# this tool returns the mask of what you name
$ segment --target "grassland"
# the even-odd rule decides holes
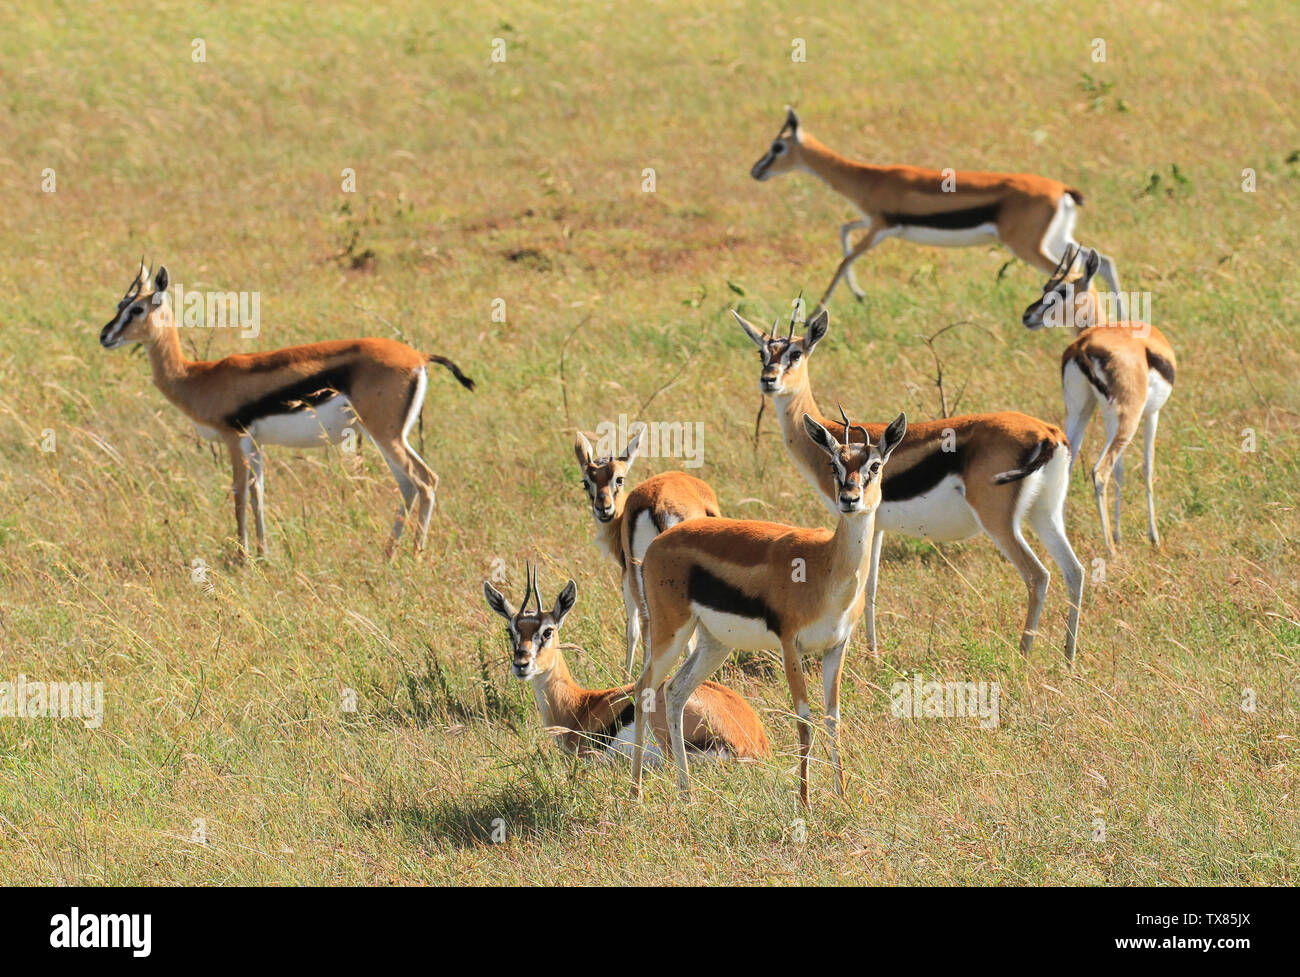
[[[1300,16],[1292,2],[1035,4],[937,1],[919,8],[833,3],[476,4],[360,3],[16,3],[0,15],[0,284],[8,302],[0,349],[0,677],[103,682],[105,722],[0,719],[0,882],[135,883],[1295,883],[1300,876],[1298,745],[1300,399],[1296,277],[1300,79],[1289,50]],[[697,798],[688,807],[660,772],[640,807],[625,802],[625,767],[574,764],[541,731],[527,689],[506,675],[504,641],[479,587],[498,558],[519,593],[524,558],[539,560],[546,595],[574,576],[580,599],[566,634],[574,673],[592,685],[613,684],[622,666],[622,607],[614,571],[597,557],[571,451],[572,429],[627,415],[705,423],[704,468],[727,513],[822,526],[827,518],[784,457],[770,420],[755,451],[756,358],[726,310],[770,318],[830,277],[846,206],[808,177],[757,185],[747,176],[789,102],[827,143],[870,161],[1045,172],[1084,190],[1079,238],[1117,256],[1126,287],[1151,292],[1153,316],[1180,354],[1179,384],[1162,418],[1157,489],[1164,549],[1146,547],[1137,465],[1126,486],[1126,548],[1088,588],[1077,669],[1061,659],[1065,604],[1056,575],[1034,655],[1016,653],[1024,587],[987,541],[951,547],[889,539],[880,590],[883,659],[850,652],[844,706],[849,797],[834,798],[819,736],[811,811],[797,810],[788,695],[774,658],[723,671],[763,714],[780,755],[767,765],[697,769]],[[376,454],[273,452],[267,480],[274,561],[245,568],[235,556],[227,468],[151,385],[144,358],[100,350],[96,338],[143,250],[188,287],[260,291],[261,335],[190,329],[186,348],[209,357],[325,338],[392,334],[455,357],[481,385],[473,395],[436,376],[424,412],[424,454],[443,478],[429,552],[381,559],[397,495]],[[929,250],[890,243],[857,265],[867,302],[839,293],[812,374],[824,405],[841,399],[855,417],[936,416],[940,400],[925,337],[952,321],[970,320],[936,342],[958,411],[1015,408],[1060,422],[1059,334],[1027,334],[1018,321],[1039,277],[998,249]],[[960,720],[898,721],[889,715],[890,684],[919,671],[932,678],[1001,683],[1001,725],[992,732]],[[1070,531],[1085,566],[1104,555],[1088,491],[1075,477]],[[651,458],[639,475],[677,464]]]

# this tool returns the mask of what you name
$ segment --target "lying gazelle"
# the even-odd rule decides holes
[[[579,431],[575,441],[575,454],[597,525],[595,543],[620,569],[627,624],[625,674],[631,677],[636,646],[641,639],[645,624],[634,566],[641,560],[651,540],[660,532],[686,519],[721,516],[717,498],[711,487],[701,480],[680,471],[669,471],[650,477],[629,491],[624,488],[625,479],[636,457],[644,431],[643,427],[629,442],[622,454],[616,457],[594,458],[591,442]]]
[[[544,727],[554,732],[562,748],[583,757],[630,755],[629,735],[635,712],[631,685],[602,690],[583,689],[571,676],[559,645],[559,630],[576,601],[576,583],[570,579],[550,611],[544,610],[536,582],[536,569],[529,567],[525,596],[518,610],[486,580],[483,588],[489,607],[506,620],[511,647],[512,673],[518,680],[530,680]],[[688,698],[684,711],[685,742],[697,756],[736,759],[770,757],[770,748],[763,726],[754,711],[740,695],[717,683],[705,682]],[[665,721],[662,690],[656,692],[655,733],[661,744],[669,743]],[[536,603],[531,611],[528,606],[531,597]]]
[[[733,648],[755,650],[780,647],[798,721],[800,740],[800,800],[808,805],[808,763],[811,745],[810,712],[801,664],[803,657],[818,656],[822,659],[825,721],[829,737],[836,793],[843,794],[844,782],[837,744],[840,681],[847,644],[865,606],[863,575],[870,558],[876,511],[881,499],[881,472],[908,429],[902,413],[881,434],[878,443],[841,443],[809,414],[802,418],[808,440],[820,453],[834,484],[838,522],[834,532],[752,520],[715,519],[687,521],[664,532],[651,543],[640,569],[650,624],[647,664],[635,688],[638,707],[644,690],[658,688],[695,636],[696,646],[666,688],[668,730],[682,792],[689,793],[689,775],[682,734],[683,707],[696,686],[713,673]],[[645,710],[636,708],[631,796],[639,797]]]
[[[945,246],[968,246],[1000,240],[1014,255],[1034,267],[1050,273],[1072,242],[1081,193],[1063,183],[1036,175],[923,169],[911,166],[879,166],[856,162],[836,153],[803,129],[793,109],[788,108],[785,122],[767,152],[751,169],[752,178],[761,181],[800,169],[821,179],[848,201],[863,217],[843,225],[839,231],[843,258],[818,305],[824,306],[843,277],[859,301],[866,296],[855,280],[852,264],[882,241],[893,236],[916,243]],[[1102,274],[1122,307],[1123,298],[1113,260],[1101,255]],[[855,247],[850,245],[850,234],[861,229],[867,232]]]
[[[1141,424],[1144,436],[1143,470],[1146,489],[1150,542],[1159,546],[1153,491],[1155,439],[1159,412],[1172,392],[1177,360],[1171,347],[1159,329],[1142,322],[1107,323],[1103,304],[1092,282],[1102,261],[1093,250],[1082,251],[1082,273],[1071,275],[1080,251],[1067,252],[1043,289],[1043,295],[1026,309],[1021,321],[1030,329],[1069,323],[1077,336],[1062,355],[1062,384],[1067,415],[1066,430],[1072,459],[1078,459],[1086,430],[1096,405],[1101,407],[1107,442],[1091,474],[1104,538],[1111,554],[1120,541],[1120,514],[1123,467],[1122,456]],[[1115,481],[1114,528],[1108,527],[1105,496],[1110,478]]]
[[[895,532],[939,542],[964,540],[985,532],[1020,573],[1028,591],[1028,608],[1020,643],[1022,653],[1030,652],[1051,575],[1024,539],[1022,523],[1026,518],[1063,574],[1070,601],[1065,647],[1067,662],[1074,658],[1084,573],[1065,533],[1064,513],[1071,456],[1060,428],[1015,411],[949,417],[910,426],[882,486],[883,501],[877,514],[867,581],[866,638],[872,654],[876,653],[875,600],[883,533]],[[795,338],[793,315],[786,338],[769,335],[733,311],[733,315],[761,352],[760,390],[774,401],[787,453],[830,511],[838,512],[834,479],[821,452],[804,437],[801,419],[806,414],[841,437],[848,437],[846,426],[825,417],[816,406],[808,373],[808,359],[828,330],[828,312],[823,309],[813,316],[803,337]],[[879,439],[885,425],[870,424],[858,428]]]
[[[191,361],[184,356],[167,293],[168,272],[160,266],[148,294],[149,270],[142,264],[111,321],[101,329],[100,344],[110,350],[132,342],[143,343],[148,350],[155,386],[193,422],[202,438],[225,443],[233,466],[236,522],[242,553],[249,554],[246,512],[250,487],[259,555],[267,555],[263,510],[264,474],[262,447],[269,444],[303,448],[340,443],[355,423],[377,444],[398,484],[403,499],[385,552],[391,556],[408,519],[417,524],[416,549],[424,548],[439,478],[409,445],[407,432],[420,414],[427,385],[427,363],[436,362],[448,368],[462,385],[472,390],[475,383],[443,356],[421,353],[395,340],[380,338],[320,342],[261,353],[231,355],[219,361]]]

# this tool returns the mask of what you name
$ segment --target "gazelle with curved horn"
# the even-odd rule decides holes
[[[752,178],[761,182],[799,169],[825,182],[862,214],[860,219],[844,224],[839,231],[843,258],[817,306],[824,307],[842,278],[847,278],[850,289],[859,300],[866,296],[854,278],[853,262],[891,236],[923,245],[964,246],[998,242],[1031,266],[1050,273],[1073,240],[1078,207],[1084,201],[1080,192],[1059,181],[1030,174],[924,169],[912,166],[879,166],[853,161],[828,148],[803,128],[794,110],[787,106],[786,118],[775,140],[751,169]],[[1099,254],[1103,278],[1124,306],[1114,261]],[[851,247],[850,234],[860,230],[867,233]]]
[[[627,621],[625,675],[631,676],[636,648],[645,629],[643,605],[634,568],[641,560],[652,539],[662,531],[688,519],[718,517],[721,513],[716,494],[706,482],[680,471],[670,471],[651,476],[629,491],[625,486],[625,480],[637,455],[644,431],[643,427],[631,439],[620,456],[595,457],[590,441],[579,431],[575,440],[575,454],[596,524],[595,542],[599,549],[619,566]]]
[[[666,688],[668,727],[681,790],[689,794],[689,775],[682,731],[684,705],[696,686],[715,671],[732,649],[780,649],[798,720],[800,743],[800,800],[808,805],[808,764],[811,746],[810,711],[801,663],[804,657],[821,657],[826,727],[829,735],[836,792],[843,794],[844,784],[837,742],[840,680],[848,641],[865,607],[864,574],[869,561],[883,468],[908,430],[902,413],[879,434],[877,443],[842,443],[809,414],[802,417],[805,435],[820,454],[833,482],[838,518],[835,532],[750,520],[716,519],[687,521],[661,534],[650,544],[641,571],[650,620],[648,661],[636,687],[632,796],[639,796],[646,710],[640,707],[644,691],[659,687],[695,635],[697,643]]]
[[[1123,454],[1141,426],[1144,438],[1143,472],[1146,490],[1150,542],[1159,546],[1153,490],[1155,440],[1160,411],[1172,393],[1176,369],[1175,353],[1162,332],[1145,322],[1107,322],[1105,309],[1092,282],[1102,263],[1094,250],[1068,252],[1043,289],[1042,296],[1025,310],[1021,322],[1031,330],[1050,325],[1069,325],[1077,336],[1062,354],[1062,385],[1067,416],[1066,431],[1072,460],[1078,458],[1089,422],[1097,406],[1101,409],[1107,441],[1091,474],[1104,541],[1112,554],[1119,544]],[[1114,479],[1113,527],[1108,524],[1106,498],[1108,482]],[[1077,263],[1083,268],[1078,275],[1071,274]]]
[[[1022,654],[1031,650],[1048,585],[1050,573],[1025,541],[1022,525],[1027,520],[1063,574],[1070,602],[1065,642],[1065,658],[1074,660],[1084,573],[1065,533],[1064,508],[1067,494],[1070,453],[1061,428],[1015,411],[952,417],[910,425],[883,482],[867,579],[866,638],[871,651],[876,653],[875,602],[883,534],[893,532],[939,542],[964,540],[982,534],[988,535],[1021,575],[1028,591],[1028,608],[1020,640]],[[829,314],[823,308],[808,323],[804,337],[794,337],[793,324],[786,338],[768,335],[733,310],[734,317],[761,353],[760,391],[774,402],[788,455],[831,512],[839,512],[834,480],[821,451],[804,436],[802,418],[806,414],[841,438],[851,437],[847,426],[827,418],[819,410],[811,388],[808,360],[828,330]],[[858,428],[874,439],[882,437],[886,425],[877,423]]]
[[[386,551],[391,556],[408,519],[417,526],[416,549],[424,548],[439,478],[407,442],[408,432],[420,413],[427,385],[427,366],[431,361],[443,365],[470,391],[475,383],[446,357],[421,353],[400,342],[382,338],[319,342],[262,353],[231,355],[219,361],[191,361],[184,356],[168,295],[168,271],[159,266],[149,291],[150,273],[143,263],[114,316],[101,330],[100,345],[109,350],[134,342],[146,345],[156,387],[193,422],[202,437],[225,444],[233,467],[237,532],[243,553],[248,555],[247,502],[251,490],[259,555],[267,555],[263,509],[264,479],[263,446],[271,444],[303,448],[339,443],[356,425],[375,442],[397,481],[402,500]]]
[[[529,566],[526,593],[518,610],[488,581],[484,581],[483,590],[489,607],[506,620],[511,654],[511,673],[519,680],[530,681],[544,727],[555,733],[561,748],[583,757],[630,755],[630,736],[634,713],[631,684],[597,691],[582,687],[572,678],[559,644],[560,629],[576,602],[577,584],[570,579],[549,611],[544,608],[537,586],[536,569]],[[764,758],[772,752],[761,722],[744,698],[722,685],[706,681],[689,697],[684,712],[685,743],[696,756],[735,759]],[[667,726],[660,717],[654,726],[661,743],[668,743]],[[662,690],[656,692],[656,718],[664,715]],[[531,611],[528,606],[531,598],[536,604]]]

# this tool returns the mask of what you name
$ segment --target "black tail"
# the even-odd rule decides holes
[[[436,354],[427,354],[428,361],[437,363],[446,367],[463,386],[471,391],[475,389],[475,382],[470,378],[464,374],[461,370],[454,362],[447,358]]]
[[[1074,200],[1077,205],[1082,206],[1084,203],[1084,197],[1078,190],[1071,188],[1067,188],[1066,193]]]
[[[993,480],[995,484],[1004,484],[1023,479],[1044,466],[1051,460],[1055,453],[1056,443],[1048,439],[1043,439],[1035,445],[1021,467],[995,475]]]

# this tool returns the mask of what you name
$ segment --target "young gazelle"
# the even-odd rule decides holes
[[[800,739],[800,800],[808,805],[808,765],[811,743],[810,712],[801,664],[803,657],[818,656],[822,659],[825,715],[837,794],[845,785],[837,745],[840,681],[847,644],[865,605],[863,577],[870,557],[876,511],[881,499],[881,470],[908,430],[902,413],[881,433],[879,443],[841,443],[809,414],[802,418],[807,437],[819,453],[834,482],[838,521],[835,531],[799,528],[755,520],[714,519],[685,522],[656,537],[648,550],[641,569],[650,623],[647,664],[636,686],[632,797],[639,796],[646,710],[640,707],[643,691],[658,688],[695,634],[698,643],[666,688],[668,730],[681,790],[689,794],[689,775],[682,734],[683,707],[694,689],[718,667],[732,649],[768,649],[779,645],[798,720]]]
[[[883,500],[877,515],[867,582],[866,637],[871,652],[876,653],[875,602],[882,537],[889,531],[945,543],[987,534],[1022,576],[1028,592],[1028,608],[1019,648],[1024,654],[1030,652],[1051,575],[1025,540],[1021,523],[1027,519],[1064,576],[1070,602],[1065,643],[1066,661],[1074,658],[1084,573],[1065,533],[1064,515],[1070,459],[1063,432],[1058,427],[1014,411],[949,417],[910,426],[882,486]],[[808,359],[828,330],[828,312],[821,309],[809,322],[804,337],[793,337],[793,316],[787,336],[768,335],[733,311],[740,325],[761,351],[760,391],[773,399],[788,454],[831,512],[838,512],[834,480],[821,452],[803,434],[801,419],[806,413],[840,437],[848,438],[845,425],[825,417],[818,408],[809,383]],[[885,425],[868,423],[862,429],[879,439]]]
[[[544,727],[554,731],[562,748],[583,757],[629,755],[629,735],[634,715],[631,685],[601,690],[584,689],[572,678],[559,646],[559,630],[576,601],[576,583],[570,579],[551,610],[544,610],[536,582],[536,570],[529,567],[527,588],[519,610],[486,580],[483,588],[489,607],[506,620],[511,647],[512,673],[519,680],[530,680]],[[733,759],[769,757],[770,747],[760,720],[742,696],[716,683],[703,683],[686,702],[684,713],[685,742],[697,755]],[[660,717],[654,730],[661,743],[668,744],[667,727]],[[663,693],[657,690],[655,716],[663,717]],[[528,606],[530,597],[536,601],[532,611]]]
[[[863,216],[839,229],[843,258],[818,305],[824,306],[843,277],[858,300],[866,297],[854,278],[852,263],[882,241],[893,236],[916,243],[945,246],[964,246],[1000,241],[1018,258],[1049,273],[1071,243],[1082,194],[1063,183],[1037,175],[924,169],[911,166],[879,166],[856,162],[836,153],[804,130],[793,110],[787,107],[786,121],[767,152],[751,169],[753,179],[760,181],[801,169],[823,180]],[[1112,259],[1101,255],[1102,276],[1123,303],[1117,274]],[[860,229],[867,232],[855,247],[850,245],[850,234]]]
[[[687,519],[721,516],[717,498],[711,487],[699,479],[680,471],[669,471],[648,478],[629,492],[624,487],[624,481],[636,457],[644,428],[631,439],[622,455],[614,457],[593,458],[592,444],[580,431],[575,439],[575,453],[597,526],[595,543],[620,569],[627,623],[625,674],[631,677],[636,645],[640,641],[645,624],[634,566],[641,560],[651,540],[660,532]]]
[[[1067,415],[1066,428],[1072,460],[1079,457],[1082,441],[1095,407],[1101,406],[1107,442],[1091,474],[1104,539],[1111,554],[1120,543],[1120,510],[1124,452],[1141,425],[1144,437],[1143,471],[1146,489],[1150,542],[1159,546],[1153,491],[1155,438],[1160,410],[1171,394],[1177,362],[1170,344],[1159,330],[1145,322],[1106,322],[1104,307],[1091,281],[1101,265],[1094,251],[1082,251],[1082,273],[1070,277],[1080,251],[1068,252],[1043,289],[1043,295],[1026,309],[1021,321],[1030,329],[1069,323],[1077,336],[1062,355],[1062,384]],[[1108,527],[1106,504],[1107,485],[1114,477],[1114,528]]]
[[[341,442],[355,423],[377,444],[398,484],[403,499],[385,552],[391,556],[408,518],[417,525],[416,549],[424,548],[439,478],[407,443],[408,431],[420,413],[427,384],[427,364],[434,361],[448,368],[462,385],[472,390],[475,383],[444,357],[421,353],[399,342],[380,338],[321,342],[262,353],[231,355],[219,361],[190,361],[184,356],[167,293],[168,272],[160,266],[149,290],[149,270],[142,264],[112,318],[102,329],[99,342],[108,350],[136,341],[148,349],[154,382],[161,392],[193,422],[202,438],[225,443],[232,463],[237,530],[243,554],[249,554],[246,512],[250,487],[259,554],[267,555],[263,509],[264,481],[263,446],[316,447]]]

